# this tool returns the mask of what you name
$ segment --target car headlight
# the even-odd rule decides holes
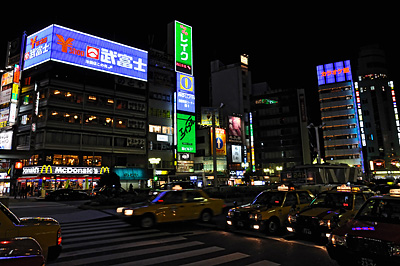
[[[116,211],[118,213],[123,213],[124,207],[118,207]]]
[[[229,218],[232,218],[234,216],[234,212],[231,210],[229,210],[227,215],[228,215]]]
[[[329,239],[329,242],[334,246],[344,246],[348,245],[346,243],[346,236],[341,236],[333,234],[332,233]]]
[[[124,211],[124,215],[128,216],[132,216],[134,212],[134,210],[130,209],[125,209]]]
[[[296,223],[297,219],[297,216],[295,215],[288,215],[288,219],[289,223]]]
[[[330,230],[331,226],[331,221],[329,220],[320,220],[319,223],[320,226],[325,226],[329,228]]]

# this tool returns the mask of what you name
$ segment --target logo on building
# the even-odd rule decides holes
[[[90,46],[87,46],[86,51],[86,53],[87,57],[92,59],[99,60],[100,54],[100,49]]]
[[[41,173],[42,175],[43,171],[46,175],[48,173],[52,174],[52,166],[50,165],[43,165],[41,168],[40,174]]]
[[[58,34],[55,35],[59,38],[58,39],[57,44],[61,45],[61,51],[65,53],[76,54],[74,55],[82,56],[82,58],[85,54],[85,51],[76,49],[74,48],[72,42],[76,39],[70,38],[65,39],[62,35]]]
[[[107,167],[103,167],[105,166],[101,167],[100,172],[100,174],[107,173],[105,172],[109,173],[109,168]]]

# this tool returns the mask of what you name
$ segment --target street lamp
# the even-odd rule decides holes
[[[162,158],[148,158],[149,163],[152,164],[153,174],[153,179],[154,181],[153,186],[154,188],[157,181],[156,176],[156,168],[155,166],[160,163],[161,159]]]

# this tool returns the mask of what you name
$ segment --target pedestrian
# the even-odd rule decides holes
[[[27,198],[28,188],[29,187],[25,187],[23,190],[23,198],[26,199]]]

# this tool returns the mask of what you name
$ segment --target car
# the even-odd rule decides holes
[[[121,187],[111,186],[105,186],[107,185],[100,187],[95,187],[90,194],[93,198],[94,197],[102,195],[108,197],[114,197],[122,195],[128,194],[128,193],[125,189]],[[133,194],[137,194],[135,191]]]
[[[289,215],[288,218],[287,230],[296,234],[297,235],[305,235],[313,237],[318,240],[326,241],[331,232],[334,228],[343,224],[353,217],[365,201],[370,197],[374,195],[372,191],[365,187],[342,185],[331,190],[322,192],[312,201],[310,205],[299,212]]]
[[[42,266],[46,263],[44,257],[42,254],[42,250],[38,242],[34,239],[30,237],[16,237],[9,239],[0,239],[0,265],[5,266],[23,266],[27,265],[34,266]]]
[[[43,255],[46,261],[51,261],[56,259],[62,251],[62,241],[61,228],[59,222],[53,218],[43,217],[33,217],[19,218],[8,208],[0,202],[0,239],[19,237],[32,237],[39,243],[43,251]]]
[[[279,233],[284,225],[289,213],[292,211],[298,211],[309,205],[314,198],[313,194],[307,190],[297,190],[292,187],[283,185],[275,189],[263,191],[255,198],[253,202],[245,205],[235,207],[229,210],[226,219],[227,225],[229,229],[250,229],[264,231],[273,235]]]
[[[59,190],[50,191],[46,191],[45,198],[47,200],[52,200],[56,201],[65,200],[84,200],[89,198],[88,194],[84,191],[79,190],[67,189],[57,189]]]
[[[179,189],[177,190],[169,190],[163,191],[155,198],[151,201],[143,203],[137,203],[127,207],[121,207],[117,208],[117,213],[123,217],[137,221],[142,228],[152,228],[156,223],[173,222],[177,221],[194,220],[198,219],[203,222],[210,222],[213,216],[221,214],[222,210],[225,206],[224,201],[221,199],[210,198],[204,191],[196,189]]]
[[[341,265],[400,265],[400,189],[392,189],[389,194],[374,196],[368,199],[363,205],[357,213],[355,217],[340,227],[334,229],[326,246],[329,256]]]
[[[156,196],[163,191],[167,190],[186,189],[197,189],[196,184],[190,181],[172,181],[174,182],[165,183],[158,187],[158,188],[150,190],[149,192],[149,196],[153,196],[154,197]]]

